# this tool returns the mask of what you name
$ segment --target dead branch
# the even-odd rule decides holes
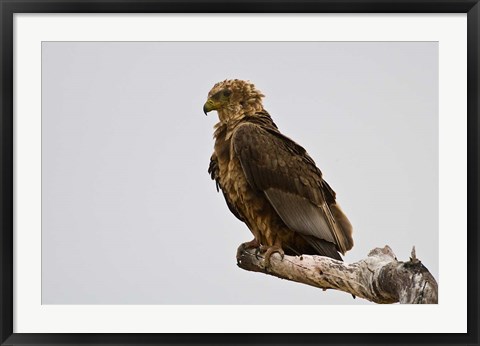
[[[270,268],[265,267],[264,258],[256,253],[256,249],[240,250],[241,256],[238,261],[238,266],[244,270],[266,273],[280,278],[298,282],[324,289],[334,289],[350,293],[355,296],[363,298],[376,303],[385,304],[398,302],[402,304],[438,304],[438,287],[437,283],[426,267],[417,259],[414,247],[409,261],[405,262],[398,261],[395,255],[388,245],[383,248],[376,248],[368,254],[367,258],[351,264],[346,263],[326,257],[306,255],[298,256],[286,256],[282,259],[278,253],[274,253],[270,259]]]

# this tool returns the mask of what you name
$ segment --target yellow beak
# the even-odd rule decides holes
[[[213,110],[219,109],[218,108],[218,104],[216,104],[213,100],[209,98],[206,102],[203,107],[203,112],[204,110],[205,115],[207,115],[207,113]]]

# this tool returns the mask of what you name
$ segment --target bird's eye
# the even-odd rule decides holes
[[[231,95],[232,93],[232,91],[228,89],[225,89],[223,92],[223,96],[227,97]]]

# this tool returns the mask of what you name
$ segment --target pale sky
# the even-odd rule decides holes
[[[202,108],[211,87],[220,80],[235,78],[251,80],[265,95],[264,105],[282,132],[305,147],[337,194],[337,200],[353,224],[355,246],[343,259],[349,263],[365,258],[370,250],[388,244],[400,260],[408,260],[412,246],[416,245],[417,255],[438,281],[438,44],[434,42],[114,42],[44,42],[42,48],[42,303],[48,304],[368,304],[343,292],[328,291],[237,268],[235,256],[238,244],[252,239],[251,231],[231,214],[207,173],[209,159],[213,149],[213,127],[217,120],[216,111],[205,117]]]

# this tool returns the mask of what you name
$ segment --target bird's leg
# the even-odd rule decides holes
[[[250,249],[259,247],[260,245],[257,239],[255,237],[254,239],[248,242],[243,243],[238,247],[237,252],[236,259],[237,257],[237,263],[240,263],[240,260],[242,256],[243,251]]]

